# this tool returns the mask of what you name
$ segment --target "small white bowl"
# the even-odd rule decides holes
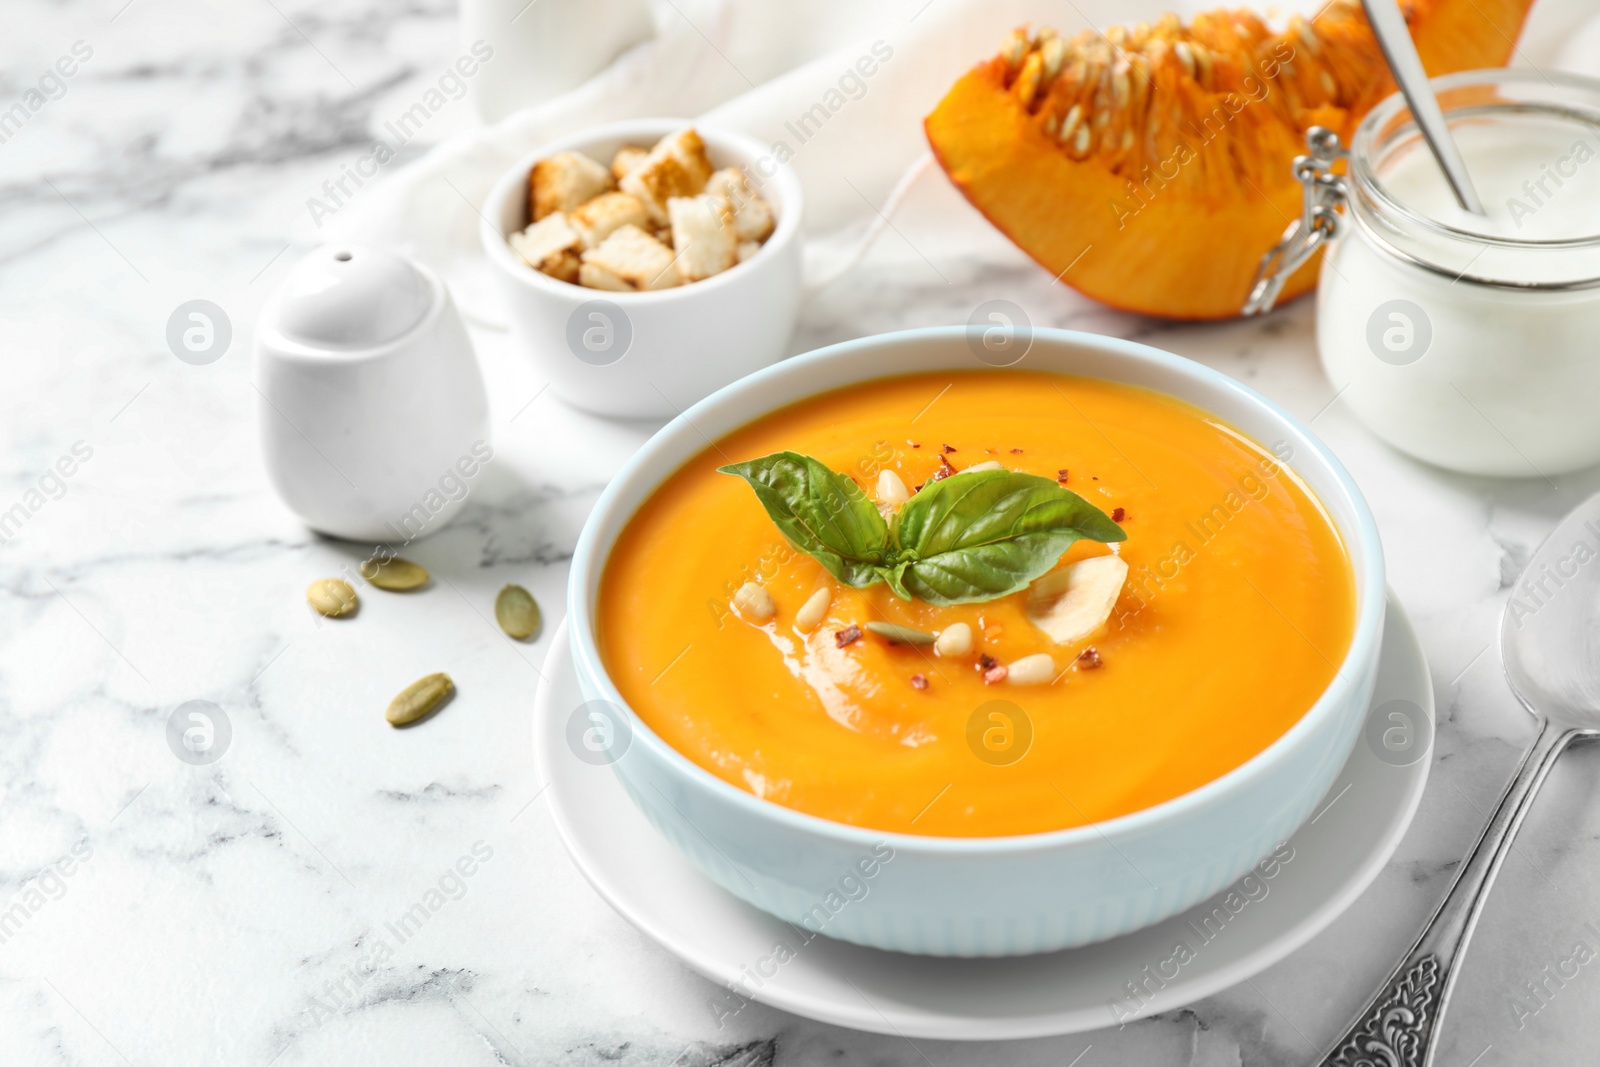
[[[859,889],[858,863],[874,864],[870,890],[833,915],[825,934],[876,948],[940,956],[1008,956],[1048,951],[1108,939],[1179,913],[1238,879],[1296,831],[1334,781],[1362,730],[1375,681],[1385,608],[1385,573],[1378,531],[1361,493],[1340,463],[1305,426],[1259,394],[1214,369],[1134,342],[1061,330],[1036,330],[1018,369],[1072,374],[1141,386],[1187,401],[1270,445],[1320,499],[1350,555],[1357,593],[1356,625],[1348,653],[1324,693],[1282,737],[1236,769],[1178,798],[1098,824],[1025,836],[948,838],[881,832],[819,818],[759,798],[707,772],[661,739],[627,705],[605,668],[595,640],[595,610],[601,572],[620,531],[657,486],[711,440],[804,397],[865,381],[921,371],[985,369],[984,346],[972,328],[946,327],[902,332],[850,341],[784,361],[722,390],[658,432],[611,482],[592,512],[576,547],[569,582],[569,623],[576,673],[585,698],[620,708],[612,769],[650,821],[711,879],[736,896],[800,928],[847,876]],[[878,865],[886,847],[893,861]]]
[[[501,281],[513,336],[562,400],[583,409],[611,416],[664,417],[677,414],[720,388],[783,357],[793,331],[801,296],[800,230],[803,207],[801,184],[791,169],[751,138],[682,119],[629,119],[548,143],[525,157],[503,175],[488,196],[479,230],[484,251]],[[622,145],[651,146],[664,135],[691,125],[699,132],[715,167],[740,166],[778,217],[774,232],[753,257],[712,278],[655,292],[621,293],[591,289],[551,278],[528,266],[507,243],[507,237],[528,227],[527,175],[534,162],[563,151],[578,151],[605,165]]]

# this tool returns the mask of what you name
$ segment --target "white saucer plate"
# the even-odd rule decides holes
[[[750,999],[817,1020],[862,1030],[936,1039],[1015,1039],[1087,1031],[1177,1008],[1235,984],[1278,962],[1320,932],[1367,888],[1396,848],[1420,802],[1431,762],[1426,746],[1403,757],[1379,758],[1378,743],[1393,710],[1410,708],[1427,720],[1415,736],[1430,741],[1434,706],[1430,676],[1415,630],[1391,592],[1373,706],[1384,722],[1365,733],[1317,811],[1270,863],[1188,912],[1110,941],[1044,955],[991,959],[932,958],[880,951],[812,935],[745,904],[704,878],[651,826],[627,796],[609,767],[580,760],[567,741],[569,720],[583,701],[571,663],[565,623],[554,637],[535,704],[534,743],[537,766],[559,834],[580,871],[610,905],[647,936],[720,987],[708,1008],[714,1015],[732,1014]]]

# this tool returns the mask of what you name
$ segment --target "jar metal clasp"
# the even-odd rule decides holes
[[[1348,189],[1345,178],[1332,173],[1333,164],[1349,156],[1336,133],[1324,127],[1314,125],[1306,133],[1309,154],[1296,156],[1291,171],[1304,188],[1302,217],[1290,224],[1277,244],[1262,256],[1242,313],[1247,317],[1271,311],[1287,281],[1320,247],[1339,235],[1345,222],[1338,208],[1346,202]]]

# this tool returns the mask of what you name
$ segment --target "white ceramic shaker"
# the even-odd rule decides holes
[[[486,391],[471,344],[443,281],[429,269],[394,253],[359,245],[330,245],[317,249],[296,265],[263,308],[255,339],[255,372],[262,450],[269,477],[284,502],[312,529],[341,538],[397,545],[437,531],[461,508],[491,456]]]

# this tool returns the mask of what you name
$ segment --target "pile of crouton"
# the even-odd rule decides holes
[[[714,170],[699,136],[691,126],[662,138],[652,149],[626,145],[616,152],[609,169],[581,153],[564,152],[536,162],[529,173],[529,201],[532,226],[509,237],[509,244],[529,266],[557,279],[595,289],[623,292],[660,290],[708,278],[750,258],[774,230],[772,207],[753,191],[740,169]]]

